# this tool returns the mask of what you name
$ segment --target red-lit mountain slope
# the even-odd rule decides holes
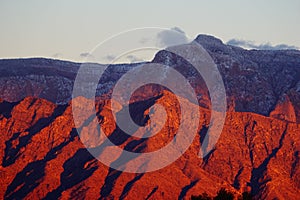
[[[267,117],[253,113],[231,112],[227,114],[225,125],[220,138],[211,154],[203,159],[197,157],[202,139],[205,134],[209,123],[210,111],[190,104],[191,114],[198,108],[201,114],[198,133],[189,149],[175,162],[169,166],[158,171],[141,174],[131,174],[110,169],[92,157],[80,141],[73,122],[71,105],[56,105],[46,100],[28,97],[21,101],[16,103],[1,102],[0,130],[1,184],[0,195],[6,199],[58,199],[112,199],[189,199],[192,195],[196,195],[206,192],[210,195],[215,195],[218,190],[223,187],[233,192],[237,196],[244,191],[250,191],[256,198],[265,199],[297,199],[300,194],[299,147],[300,139],[299,135],[300,125],[286,121]],[[100,123],[106,135],[114,138],[113,142],[123,148],[131,150],[138,146],[145,146],[136,151],[144,152],[151,151],[162,147],[171,140],[178,125],[178,107],[175,103],[177,98],[169,92],[164,91],[160,97],[133,104],[133,118],[138,121],[147,120],[148,108],[155,104],[162,104],[166,109],[168,118],[164,128],[154,137],[148,140],[138,140],[127,137],[114,125],[108,100],[97,105],[99,112]],[[89,121],[90,113],[83,112],[81,121]],[[82,128],[93,130],[89,123],[83,123]],[[78,102],[83,104],[89,100],[77,97]]]

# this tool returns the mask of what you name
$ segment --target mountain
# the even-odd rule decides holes
[[[294,122],[299,122],[300,108],[300,98],[299,94],[300,90],[300,51],[294,50],[279,50],[275,51],[265,50],[246,50],[241,48],[223,44],[221,40],[208,35],[200,35],[194,40],[202,45],[216,63],[224,82],[228,99],[227,100],[228,105],[237,112],[251,112]],[[31,59],[5,60],[0,60],[0,98],[12,102],[19,101],[28,96],[33,96],[46,99],[57,104],[66,104],[71,100],[73,83],[81,63],[75,63],[63,61],[46,59],[33,58]],[[188,62],[168,51],[163,50],[157,53],[157,54],[152,62],[166,64],[174,68],[183,74],[191,83],[197,92],[197,94],[202,94],[199,98],[199,104],[204,107],[209,107],[210,102],[208,92],[201,76],[197,75]],[[110,94],[113,86],[121,76],[131,69],[138,66],[138,64],[121,64],[117,65],[110,65],[104,74],[100,81],[96,95],[99,96]],[[285,107],[289,107],[289,113],[285,112]]]
[[[200,35],[194,40],[205,48],[216,64],[223,78],[227,95],[228,110],[221,136],[213,150],[204,159],[197,157],[210,124],[211,108],[208,90],[201,76],[197,75],[188,62],[174,53],[164,50],[157,53],[152,63],[162,63],[171,66],[185,76],[197,92],[200,107],[188,101],[188,114],[200,110],[199,128],[191,146],[180,158],[170,165],[158,171],[136,174],[118,171],[108,167],[96,160],[81,142],[92,144],[97,138],[85,138],[84,133],[95,130],[92,121],[98,120],[103,131],[114,144],[133,152],[151,152],[159,149],[171,142],[180,123],[180,110],[176,96],[169,91],[159,86],[148,86],[138,89],[130,105],[131,116],[137,124],[144,125],[149,123],[149,114],[152,107],[159,104],[164,106],[167,116],[165,125],[156,135],[147,139],[130,137],[114,124],[112,112],[120,113],[125,107],[122,103],[118,104],[118,111],[111,111],[109,98],[113,87],[120,77],[139,64],[111,65],[100,80],[97,92],[98,99],[96,103],[97,119],[83,108],[79,125],[74,123],[71,98],[72,88],[80,63],[43,59],[0,60],[0,88],[1,92],[0,109],[0,156],[1,160],[0,173],[1,182],[0,195],[5,199],[118,199],[188,199],[193,195],[198,195],[205,192],[213,197],[221,188],[229,189],[236,197],[246,190],[257,199],[297,199],[300,194],[299,147],[300,117],[300,52],[294,50],[270,51],[247,50],[223,44],[221,40],[205,35]],[[91,100],[81,97],[76,97],[76,102],[83,105]],[[75,128],[82,130],[80,139]]]

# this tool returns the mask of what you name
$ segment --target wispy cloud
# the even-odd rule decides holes
[[[116,58],[116,56],[114,55],[108,55],[102,58],[105,59],[103,60],[110,62],[114,61]]]
[[[189,42],[189,40],[184,31],[178,27],[174,27],[169,30],[164,30],[158,33],[157,36],[157,41],[159,46],[162,47],[166,47],[178,45],[183,44],[185,44]]]
[[[87,52],[83,52],[85,53],[81,53],[80,56],[82,58],[91,58],[95,57],[91,54]]]
[[[141,62],[145,61],[145,60],[134,55],[128,55],[126,58],[128,59],[130,63],[134,63]]]
[[[63,56],[63,54],[61,53],[56,53],[54,54],[50,57],[57,58],[62,58]]]
[[[128,62],[133,63],[142,62],[146,61],[142,58],[132,54],[125,56],[121,59],[122,61],[120,62]],[[105,60],[102,62],[109,63],[114,62],[118,63],[120,61],[118,57],[117,59],[117,56],[113,55],[108,55],[102,58]]]
[[[294,46],[285,44],[273,45],[270,43],[256,44],[256,42],[247,40],[236,39],[232,39],[227,42],[228,45],[236,46],[249,49],[267,50],[277,50],[294,49],[299,49],[299,47]]]

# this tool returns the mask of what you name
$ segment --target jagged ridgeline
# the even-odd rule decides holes
[[[294,50],[279,50],[275,51],[261,50],[246,50],[241,48],[223,44],[222,41],[211,36],[199,35],[195,40],[205,48],[217,65],[224,82],[228,99],[227,98],[229,109],[241,112],[250,112],[273,117],[293,122],[299,122],[300,110],[300,51]],[[22,59],[0,60],[0,98],[12,102],[19,101],[28,96],[33,96],[46,99],[57,104],[66,104],[71,100],[73,83],[80,64],[71,62],[39,58],[33,59]],[[157,54],[152,62],[165,64],[174,68],[182,73],[190,82],[195,89],[197,93],[200,106],[209,108],[210,104],[208,92],[205,84],[201,76],[199,76],[186,60],[169,52],[163,50],[157,53]],[[108,98],[112,91],[112,88],[122,75],[139,64],[110,65],[100,80],[96,94],[98,96],[104,96]]]
[[[22,59],[0,60],[0,163],[0,178],[1,182],[0,195],[3,199],[184,199],[232,195],[237,198],[276,199],[297,199],[300,195],[299,146],[300,138],[300,52],[295,50],[268,51],[248,50],[226,45],[212,36],[199,35],[196,39],[208,52],[216,63],[224,81],[228,99],[228,112],[222,133],[214,149],[203,159],[198,157],[199,149],[207,132],[210,121],[210,98],[204,81],[185,60],[165,50],[159,51],[152,62],[166,64],[176,69],[187,78],[195,89],[200,106],[193,104],[188,108],[190,113],[200,109],[199,129],[191,146],[181,157],[172,164],[160,170],[143,174],[134,174],[117,171],[102,164],[87,151],[81,140],[93,143],[94,138],[79,137],[76,128],[90,132],[95,129],[89,122],[93,120],[88,112],[82,112],[82,127],[76,127],[73,121],[71,98],[73,83],[81,63],[44,59]],[[133,152],[151,152],[163,147],[173,139],[179,124],[179,116],[180,110],[176,96],[169,91],[157,86],[140,88],[136,93],[130,105],[134,121],[142,125],[149,123],[149,108],[156,104],[165,105],[168,118],[163,128],[154,136],[148,139],[139,139],[130,137],[116,126],[111,111],[110,96],[114,85],[121,76],[139,64],[110,65],[100,80],[97,92],[98,99],[96,103],[97,119],[108,138],[116,145]],[[84,104],[91,100],[77,96],[77,102]],[[125,105],[120,104],[117,111],[122,111]],[[148,97],[155,94],[155,98]]]

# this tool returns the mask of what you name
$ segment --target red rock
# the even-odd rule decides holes
[[[283,120],[275,119],[251,113],[229,112],[220,138],[211,154],[203,159],[198,158],[200,143],[200,135],[197,134],[192,145],[176,162],[160,170],[143,174],[135,174],[120,172],[110,169],[92,157],[82,144],[74,128],[71,105],[65,106],[57,106],[45,100],[32,98],[26,98],[13,107],[11,117],[0,119],[0,150],[2,159],[0,176],[1,184],[0,195],[4,198],[58,198],[62,199],[79,198],[93,199],[104,198],[144,199],[148,197],[155,199],[176,199],[181,198],[188,199],[193,195],[198,195],[204,192],[214,196],[221,187],[233,192],[237,196],[244,191],[251,191],[256,198],[271,199],[275,198],[284,199],[296,199],[300,194],[299,147],[299,137],[300,125]],[[168,92],[163,92],[162,96],[153,102],[165,106],[168,118],[164,128],[156,135],[143,143],[147,146],[141,151],[148,152],[161,148],[171,140],[179,125],[178,117],[179,109],[175,96]],[[110,110],[110,103],[107,101],[97,104],[98,114],[104,118],[100,122],[106,135],[110,135],[116,129]],[[210,113],[208,110],[191,105],[190,110],[200,109],[200,127],[203,132],[208,125]],[[141,120],[150,112],[142,104],[134,109],[134,114],[142,113],[137,120]],[[137,138],[129,138],[119,146],[123,148]],[[90,100],[79,98],[78,102],[83,105]],[[88,124],[81,123],[88,131],[93,129]],[[91,113],[87,112],[81,120],[89,118]]]

